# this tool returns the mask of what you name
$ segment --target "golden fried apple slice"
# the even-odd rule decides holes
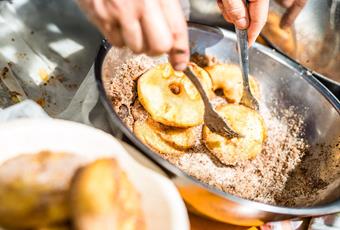
[[[72,218],[75,229],[80,230],[108,230],[115,229],[122,230],[145,229],[139,194],[129,180],[125,173],[120,168],[116,160],[107,158],[108,159],[100,159],[90,164],[79,169],[76,173],[71,183],[70,200]]]
[[[243,161],[255,158],[255,156],[261,152],[263,143],[266,137],[266,127],[263,118],[255,111],[241,105],[230,104],[226,105],[222,105],[217,108],[218,113],[225,118],[227,122],[235,131],[243,136],[239,138],[226,138],[210,131],[208,127],[204,126],[202,135],[204,143],[209,150],[213,154],[223,163],[227,165],[234,165]]]
[[[161,64],[149,70],[139,78],[137,86],[139,100],[147,112],[151,115],[152,119],[165,125],[176,127],[189,127],[198,125],[203,123],[204,106],[201,98],[195,87],[187,76],[182,72],[174,71],[169,63]],[[209,96],[213,95],[211,79],[206,71],[193,63],[190,63],[194,71],[199,78],[204,88]]]
[[[182,150],[186,150],[191,148],[195,145],[196,141],[196,134],[198,130],[197,129],[198,127],[181,128],[166,126],[154,121],[150,119],[147,120],[149,126],[166,142],[177,149]]]
[[[243,91],[243,85],[242,74],[240,69],[237,65],[233,64],[216,64],[218,65],[209,66],[204,69],[209,73],[213,83],[213,90],[223,89],[224,98],[225,97],[229,103],[239,103],[241,99]],[[257,83],[253,77],[249,75],[250,88],[255,97],[259,100],[260,96],[259,87]]]
[[[151,126],[149,121],[136,121],[134,125],[134,132],[137,137],[145,144],[155,151],[162,154],[176,155],[180,155],[184,152],[172,146],[160,137],[152,126]]]

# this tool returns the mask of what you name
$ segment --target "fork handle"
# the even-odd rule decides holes
[[[201,83],[192,70],[190,66],[186,66],[188,67],[184,70],[185,75],[189,78],[194,85],[198,91],[204,103],[206,109],[209,108],[213,109],[212,105],[210,103],[208,96],[207,97],[206,92],[203,87]]]
[[[248,42],[247,29],[243,30],[238,29],[236,28],[237,41],[237,45],[239,58],[239,62],[241,67],[243,82],[243,86],[245,90],[250,91],[249,84],[249,78],[248,80],[249,72],[249,59],[248,46]]]
[[[249,61],[248,42],[248,38],[247,29],[240,30],[235,27],[237,38],[237,47],[238,49],[239,61],[242,73],[243,83],[244,90],[250,92],[249,81]],[[246,8],[247,8],[249,4],[249,0],[245,0],[245,4]]]

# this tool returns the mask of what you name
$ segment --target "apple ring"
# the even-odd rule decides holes
[[[266,137],[266,127],[263,118],[255,111],[241,105],[227,104],[228,105],[223,105],[217,108],[217,112],[224,117],[229,125],[238,133],[242,135],[242,137],[236,138],[227,138],[215,133],[211,132],[207,126],[203,127],[202,135],[204,144],[209,150],[215,156],[223,163],[227,165],[234,165],[239,162],[255,158],[255,156],[261,152],[263,143]]]
[[[209,74],[212,80],[213,84],[213,90],[223,89],[224,98],[225,97],[229,103],[234,103],[238,104],[241,99],[243,91],[243,85],[242,74],[240,69],[237,65],[233,64],[218,64],[211,66],[205,67],[205,69]],[[253,77],[249,75],[250,88],[255,97],[258,99],[260,98],[259,86]]]
[[[151,115],[152,119],[165,125],[176,127],[189,127],[196,126],[203,123],[204,107],[203,102],[197,90],[188,77],[182,72],[174,71],[169,63],[161,64],[149,70],[141,76],[138,80],[137,88],[138,92],[138,98],[141,103],[147,112]],[[194,72],[195,72],[207,93],[210,97],[213,95],[211,79],[206,71],[193,63],[190,63]]]

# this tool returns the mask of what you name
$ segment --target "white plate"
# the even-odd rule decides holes
[[[173,184],[167,178],[156,173],[136,162],[126,151],[119,142],[110,135],[100,130],[77,123],[67,121],[51,119],[22,119],[11,122],[0,124],[0,163],[19,154],[28,153],[36,153],[42,150],[49,150],[55,152],[65,152],[82,155],[90,160],[105,156],[113,156],[119,161],[120,165],[127,173],[129,178],[141,195],[142,205],[147,226],[147,229],[164,230],[168,230],[189,229],[189,224],[187,212],[184,204],[178,192]]]

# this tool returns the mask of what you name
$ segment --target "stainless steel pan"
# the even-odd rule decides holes
[[[327,202],[322,202],[310,207],[289,208],[270,205],[248,200],[220,191],[200,182],[194,178],[186,174],[151,150],[140,141],[127,127],[121,120],[113,109],[104,89],[102,74],[102,66],[106,56],[111,47],[105,43],[99,51],[95,64],[96,79],[101,99],[114,131],[120,130],[127,139],[133,143],[142,153],[163,169],[177,186],[188,206],[193,210],[208,217],[225,222],[238,225],[259,225],[269,221],[275,221],[308,216],[317,216],[331,213],[340,212],[340,193],[339,184],[335,184],[335,188],[328,195]],[[292,105],[296,106],[304,117],[306,128],[306,138],[313,149],[319,143],[333,144],[339,140],[340,134],[340,103],[330,92],[303,67],[278,53],[256,43],[250,51],[250,73],[257,77],[262,89],[262,93],[265,97],[267,106],[272,108],[278,105],[273,104],[274,99],[280,101],[278,110]],[[190,24],[189,31],[192,52],[196,52],[213,55],[223,61],[238,63],[236,48],[236,38],[234,33],[218,28],[194,24]],[[340,154],[336,149],[331,154]],[[326,169],[328,162],[324,162]],[[307,108],[308,113],[303,112]],[[339,167],[335,173],[339,173]]]
[[[289,55],[292,59],[296,60],[303,65],[331,79],[340,86],[340,65],[339,67],[340,59],[340,0],[308,0],[306,5],[294,23],[296,46],[296,55]],[[284,11],[272,0],[270,10],[280,14]],[[276,43],[268,38],[268,40],[275,48],[280,50],[281,44]]]

